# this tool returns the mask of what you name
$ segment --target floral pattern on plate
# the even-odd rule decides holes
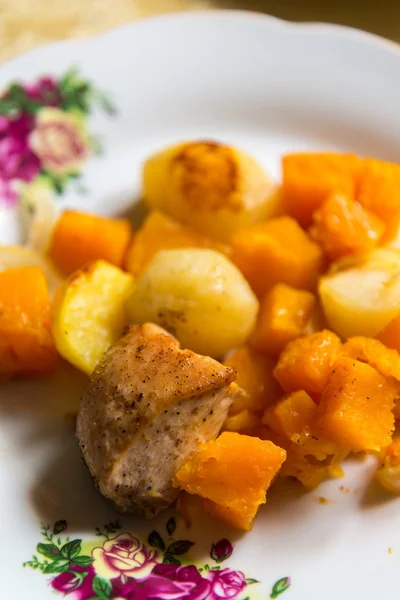
[[[74,68],[59,79],[48,76],[40,78],[35,84],[11,83],[0,97],[0,206],[14,207],[18,199],[31,192],[38,184],[60,195],[71,180],[78,180],[85,162],[92,153],[97,153],[101,150],[98,140],[89,134],[87,128],[87,115],[97,105],[111,115],[115,112],[111,102],[89,82],[81,77]]]
[[[59,536],[68,528],[65,520],[57,521],[52,527],[42,524],[42,536],[44,541],[37,544],[37,554],[23,564],[51,576],[50,584],[54,591],[72,600],[250,600],[248,586],[259,583],[256,579],[247,578],[243,572],[220,565],[232,556],[234,547],[228,539],[222,539],[211,545],[210,556],[214,566],[206,564],[199,566],[191,563],[187,554],[194,544],[191,540],[175,539],[176,520],[171,516],[166,525],[166,537],[154,530],[150,533],[146,543],[128,533],[118,531],[122,528],[118,522],[107,524],[103,530],[97,529],[96,536],[102,540],[86,541]],[[276,598],[290,587],[290,578],[284,577],[274,584],[270,598]]]

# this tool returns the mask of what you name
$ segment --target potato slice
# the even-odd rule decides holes
[[[227,351],[244,343],[254,327],[259,306],[258,302],[248,283],[238,269],[224,256],[218,252],[206,249],[178,249],[161,251],[154,257],[144,272],[138,277],[136,286],[128,304],[129,317],[133,323],[153,322],[163,327],[176,336],[183,346],[196,352],[218,358],[223,357]]]
[[[107,348],[121,337],[123,328],[127,321],[127,316],[125,306],[127,298],[132,292],[133,277],[120,269],[104,261],[99,260],[88,265],[72,274],[60,287],[57,291],[52,306],[52,329],[57,351],[69,362],[87,374],[91,373]]]
[[[329,327],[338,334],[345,338],[359,335],[375,337],[390,321],[400,313],[400,251],[385,249],[379,249],[363,257],[356,257],[352,259],[345,259],[334,264],[330,273],[320,280],[319,291],[321,301]]]
[[[171,146],[152,156],[144,163],[143,178],[144,199],[153,208],[161,210],[178,220],[206,235],[225,242],[229,241],[233,233],[240,229],[259,223],[278,213],[280,202],[280,194],[278,188],[255,160],[244,151],[212,141],[195,141]]]

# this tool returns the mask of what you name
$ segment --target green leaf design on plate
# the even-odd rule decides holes
[[[37,546],[37,551],[44,556],[48,558],[54,559],[56,556],[60,555],[60,551],[58,547],[54,544],[49,544],[39,543]]]
[[[73,559],[73,564],[77,566],[84,567],[90,566],[93,562],[94,559],[90,556],[82,555],[74,558]]]
[[[171,517],[168,521],[166,525],[166,528],[169,535],[172,536],[176,529],[176,521],[174,517]]]
[[[55,560],[51,563],[47,565],[46,566],[43,570],[43,573],[61,573],[69,570],[70,562],[71,561],[67,558],[60,558]]]
[[[109,581],[98,576],[95,576],[92,584],[93,590],[101,600],[109,600],[111,593],[112,587]]]
[[[250,585],[260,583],[258,580],[251,578],[246,578],[245,581],[247,585]]]
[[[163,564],[170,564],[181,565],[181,561],[175,557],[169,554],[165,554],[163,561]]]
[[[81,550],[81,544],[82,540],[81,539],[77,539],[72,541],[65,544],[61,549],[61,554],[62,556],[70,559],[75,557],[78,556]]]
[[[290,579],[289,577],[284,577],[279,580],[274,584],[270,597],[272,599],[274,599],[284,592],[289,588],[291,584]]]
[[[172,543],[168,546],[167,551],[168,554],[177,555],[185,554],[194,544],[194,543],[188,540],[179,540],[177,541]]]
[[[165,550],[165,544],[162,538],[158,532],[154,530],[149,534],[148,538],[148,542],[150,546],[155,547],[163,551]]]
[[[61,533],[67,529],[67,521],[65,520],[58,520],[54,525],[53,532],[56,536],[57,535]]]

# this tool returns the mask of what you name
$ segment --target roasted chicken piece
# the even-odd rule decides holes
[[[198,445],[216,438],[226,417],[230,405],[240,388],[233,382],[236,377],[235,370],[224,366],[211,358],[181,349],[175,338],[153,323],[131,327],[126,335],[106,352],[91,377],[88,389],[82,400],[77,421],[77,434],[84,459],[102,494],[113,502],[118,510],[152,517],[175,501],[179,492],[171,485],[176,472]]]

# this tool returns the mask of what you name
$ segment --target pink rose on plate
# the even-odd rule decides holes
[[[210,600],[224,600],[236,598],[246,585],[245,574],[239,571],[234,571],[227,568],[219,571],[209,571],[209,575],[212,586],[210,596],[209,595]]]
[[[56,108],[43,108],[38,114],[35,127],[29,138],[30,148],[39,159],[45,169],[58,174],[66,174],[80,171],[83,163],[88,157],[90,148],[88,138],[80,118],[76,115],[64,112]]]
[[[102,547],[97,547],[93,549],[92,554],[94,560],[93,566],[97,574],[106,579],[112,579],[120,576],[131,577],[136,579],[148,576],[156,564],[157,552],[152,550],[148,550],[139,540],[126,533],[122,533],[112,539],[105,541]]]
[[[11,205],[16,201],[17,197],[16,183],[19,181],[30,182],[38,173],[40,169],[40,164],[38,159],[32,152],[28,144],[28,138],[33,126],[33,118],[25,115],[14,119],[10,118],[0,117],[0,204]]]
[[[24,84],[24,89],[30,99],[34,100],[48,106],[59,106],[61,103],[61,96],[58,84],[55,79],[50,76],[46,76],[40,78],[37,82],[30,84]]]
[[[142,580],[128,580],[125,584],[120,581],[114,581],[113,590],[117,595],[117,598],[123,598],[127,600],[204,600],[208,599],[211,586],[210,582],[201,575],[195,566],[183,566],[162,564],[158,564],[154,568],[150,576]]]
[[[69,600],[87,600],[93,597],[93,589],[92,585],[95,574],[92,566],[84,568],[84,567],[73,566],[70,570],[57,575],[51,582],[52,588],[58,592],[68,595]]]

